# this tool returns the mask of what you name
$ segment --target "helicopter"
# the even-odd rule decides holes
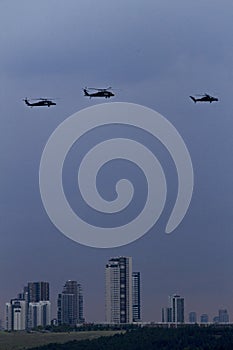
[[[31,99],[31,101],[34,100],[38,101],[36,102],[31,103],[26,97],[23,101],[24,101],[26,105],[32,107],[43,106],[47,106],[49,107],[53,105],[56,105],[56,103],[51,100],[47,98],[43,98]]]
[[[218,98],[211,96],[205,93],[206,94],[198,95],[196,96],[201,96],[201,98],[196,98],[192,96],[188,96],[196,103],[197,102],[209,102],[211,103],[215,101],[218,101]]]
[[[85,87],[83,90],[84,92],[84,96],[93,97],[102,97],[109,98],[115,96],[115,94],[108,90],[112,89],[111,87],[105,88],[89,88]],[[89,90],[93,90],[98,91],[94,93],[90,93]]]

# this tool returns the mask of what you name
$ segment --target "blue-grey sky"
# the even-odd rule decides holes
[[[4,303],[15,296],[28,281],[45,280],[50,281],[54,316],[56,308],[55,298],[67,279],[76,279],[83,285],[85,302],[85,316],[88,321],[104,321],[104,267],[109,257],[122,255],[133,256],[133,270],[142,272],[143,321],[161,321],[161,307],[167,304],[167,295],[177,292],[185,297],[186,312],[208,313],[212,319],[219,308],[227,308],[233,321],[232,237],[233,179],[232,155],[233,143],[232,89],[233,71],[232,21],[233,1],[199,0],[195,1],[179,0],[130,0],[126,1],[54,0],[28,1],[0,0],[0,110],[1,114],[0,141],[1,178],[0,187],[1,242],[0,247],[0,318],[4,319]],[[195,185],[192,201],[186,216],[177,229],[170,236],[164,233],[177,189],[177,179],[173,163],[161,145],[143,133],[134,137],[152,148],[160,160],[167,178],[169,194],[167,202],[161,218],[152,230],[134,243],[116,249],[96,249],[83,246],[68,239],[56,229],[50,221],[42,205],[38,183],[40,158],[47,140],[56,127],[70,115],[82,109],[106,101],[84,98],[82,88],[86,86],[106,87],[110,85],[115,88],[116,96],[112,101],[133,102],[155,109],[166,117],[180,132],[189,150],[193,162]],[[74,167],[80,154],[90,147],[107,133],[128,134],[126,129],[101,129],[87,135],[86,139],[72,149],[65,165],[64,178],[66,193],[74,207],[79,196],[76,186]],[[137,186],[135,207],[137,211],[144,199],[145,185],[143,175],[128,164],[122,164],[122,174],[128,176]],[[26,97],[59,97],[56,108],[27,108],[22,100]],[[206,92],[218,96],[221,101],[211,104],[193,104],[188,95]],[[101,174],[99,181],[100,191],[108,192],[109,184],[106,179],[116,173],[114,166]]]

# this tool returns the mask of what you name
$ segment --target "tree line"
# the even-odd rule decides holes
[[[188,326],[180,328],[168,328],[144,327],[133,330],[129,330],[124,333],[108,337],[101,337],[91,340],[71,341],[64,344],[51,344],[39,347],[33,348],[33,350],[233,350],[233,327],[210,327],[202,328],[198,326],[190,327]]]

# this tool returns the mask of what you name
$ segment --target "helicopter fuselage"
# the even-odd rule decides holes
[[[56,105],[56,103],[52,101],[48,100],[42,100],[34,103],[30,103],[27,99],[24,100],[26,104],[27,105],[31,107],[42,106],[47,106],[49,107],[53,105]]]
[[[84,95],[90,97],[90,98],[93,97],[102,97],[109,98],[115,96],[114,93],[113,93],[110,91],[104,91],[106,90],[95,92],[97,93],[89,93],[87,89],[83,89],[84,93]]]
[[[218,98],[207,95],[204,95],[204,96],[200,98],[196,98],[192,96],[189,97],[196,103],[197,102],[207,102],[211,103],[215,101],[218,101]]]

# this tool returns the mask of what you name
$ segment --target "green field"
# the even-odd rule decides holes
[[[20,350],[34,347],[51,343],[63,343],[74,340],[92,339],[97,338],[101,336],[109,336],[122,332],[116,331],[89,331],[87,332],[82,332],[60,333],[39,333],[11,332],[13,333],[0,332],[0,350]]]

